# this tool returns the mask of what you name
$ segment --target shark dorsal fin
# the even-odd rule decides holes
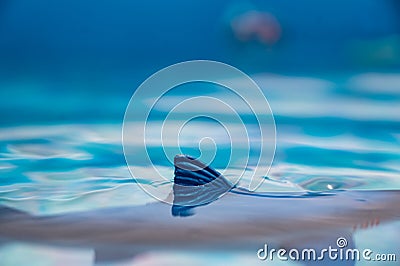
[[[188,216],[193,215],[193,208],[199,206],[208,204],[217,199],[233,188],[234,185],[230,182],[217,171],[206,165],[193,157],[186,155],[177,155],[174,159],[175,170],[174,183],[174,201],[172,211],[173,216]]]
[[[198,186],[207,184],[212,182],[219,181],[218,183],[222,186],[229,186],[229,188],[232,188],[232,184],[227,180],[217,171],[198,160],[188,155],[176,155],[174,159],[175,171],[174,183],[179,185],[188,186]]]

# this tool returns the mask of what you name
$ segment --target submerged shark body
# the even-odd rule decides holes
[[[272,246],[290,248],[302,248],[325,247],[334,243],[338,237],[346,237],[349,247],[353,247],[352,234],[355,230],[392,221],[400,220],[400,191],[339,191],[328,194],[310,194],[288,195],[251,193],[242,189],[233,187],[216,171],[206,166],[194,172],[181,166],[186,165],[198,167],[201,163],[187,156],[177,156],[176,161],[174,196],[174,206],[159,202],[142,206],[107,209],[53,216],[38,217],[6,208],[0,209],[0,239],[45,243],[58,245],[90,247],[96,249],[96,261],[120,259],[133,256],[138,253],[157,250],[249,250],[255,253],[267,243]],[[188,204],[195,199],[199,191],[206,195],[208,190],[197,190],[192,194],[190,188],[201,188],[216,178],[220,179],[212,193],[212,202],[203,201],[199,204]]]

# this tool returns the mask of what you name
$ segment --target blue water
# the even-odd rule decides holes
[[[277,136],[277,148],[274,162],[259,191],[328,191],[338,189],[400,189],[400,74],[371,73],[330,74],[316,76],[286,75],[255,73],[253,77],[262,89],[268,99],[275,117]],[[155,200],[141,190],[137,184],[151,185],[152,180],[147,171],[147,166],[138,161],[136,167],[143,174],[134,179],[130,176],[124,158],[121,141],[122,114],[129,99],[118,95],[94,96],[94,100],[75,110],[78,114],[65,122],[44,122],[39,119],[17,125],[10,122],[0,127],[0,204],[26,211],[36,215],[49,215],[116,206],[139,205]],[[87,251],[52,248],[18,243],[13,243],[0,248],[0,265],[18,265],[18,254],[28,254],[33,257],[47,254],[50,265],[54,264],[51,256],[75,258],[75,265],[84,265],[88,258]],[[218,255],[209,255],[208,260],[217,265],[224,265],[227,259],[236,265],[257,263],[251,254],[230,254],[225,256],[225,261]],[[166,97],[165,104],[156,108],[153,123],[158,126],[162,121],[160,119],[177,99],[188,97],[191,93],[178,91]],[[362,244],[376,234],[386,235],[386,246],[399,243],[390,236],[390,231],[399,227],[395,224],[355,236]],[[160,156],[153,160],[166,175],[173,179],[173,167]],[[187,129],[186,134],[195,140],[208,134],[205,130],[199,129],[204,121]],[[113,114],[106,122],[95,119],[93,113],[99,108]],[[164,254],[164,261],[171,260],[169,255],[184,262],[192,259],[191,254]],[[183,143],[183,150],[196,156],[198,148],[189,141]],[[54,105],[55,113],[68,108],[71,103],[54,98],[59,104]],[[219,89],[205,91],[208,95],[222,98],[229,96]],[[222,168],[226,160],[225,156],[217,156],[213,164],[218,168]],[[148,149],[157,155],[159,146],[150,139]],[[160,258],[149,256],[142,265],[148,265]],[[224,147],[224,137],[215,136],[215,141]],[[196,253],[197,261],[201,266],[204,255]],[[258,136],[250,131],[250,138],[254,140]],[[239,185],[249,181],[244,178]],[[46,111],[39,115],[46,118]],[[84,110],[90,110],[87,118]],[[231,173],[235,174],[235,166]]]

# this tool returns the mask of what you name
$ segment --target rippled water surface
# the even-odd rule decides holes
[[[345,76],[301,77],[260,74],[254,76],[270,102],[275,118],[277,133],[276,153],[274,162],[259,191],[333,191],[339,189],[362,189],[375,190],[400,188],[400,75],[391,74],[363,73]],[[147,172],[148,166],[139,161],[142,154],[136,154],[138,159],[136,167],[143,174],[133,179],[126,166],[121,143],[122,118],[105,124],[100,121],[83,122],[79,121],[63,124],[30,124],[15,126],[11,125],[0,127],[0,204],[26,211],[36,215],[57,214],[115,206],[140,205],[154,200],[139,188],[138,183],[151,186],[155,185]],[[6,265],[16,265],[8,254],[24,253],[32,257],[47,254],[50,265],[53,257],[65,256],[72,264],[83,265],[91,258],[90,251],[69,249],[50,248],[14,243],[0,247],[0,261]],[[191,138],[181,140],[184,153],[199,155],[197,140],[206,135],[207,121],[198,121],[187,127],[186,134]],[[168,112],[173,104],[192,94],[179,92],[168,96],[156,106],[155,117],[150,123],[156,127],[160,126],[162,114]],[[366,243],[376,234],[387,236],[385,246],[395,245],[400,246],[398,240],[392,238],[388,232],[399,228],[399,223],[358,234],[355,238],[361,243]],[[222,263],[218,255],[206,255],[217,265],[224,265],[228,259],[231,263],[256,263],[252,255],[229,254]],[[223,152],[226,147],[225,136],[216,134],[213,139],[222,149],[212,163],[218,168],[222,168],[226,159]],[[173,179],[173,166],[160,155],[154,162],[165,175]],[[164,254],[163,261],[190,260],[191,255],[186,253],[172,255]],[[227,97],[219,87],[207,91],[207,95],[222,98]],[[157,154],[159,143],[148,140],[149,153]],[[151,256],[143,259],[143,265],[149,265],[159,258]],[[230,174],[234,175],[242,170],[240,163],[231,169]],[[112,99],[126,104],[129,99]],[[197,253],[199,266],[204,256]],[[258,137],[250,132],[250,139],[256,141]],[[245,176],[239,184],[245,185],[247,181]]]

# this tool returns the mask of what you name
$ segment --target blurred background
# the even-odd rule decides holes
[[[2,0],[0,4],[0,109],[1,124],[12,124],[54,121],[74,121],[78,118],[92,119],[107,120],[121,119],[128,99],[135,88],[151,74],[160,69],[174,63],[196,59],[216,60],[231,64],[249,74],[267,72],[315,76],[362,71],[394,72],[400,66],[400,5],[394,0],[319,1],[315,0],[294,1],[201,1],[197,2],[177,1],[170,2],[148,1],[60,1]]]
[[[220,61],[238,68],[252,77],[265,93],[274,114],[277,130],[277,149],[274,163],[261,190],[302,190],[321,191],[339,189],[400,189],[400,2],[393,0],[320,1],[316,0],[190,1],[167,1],[23,0],[0,0],[0,204],[38,215],[56,214],[118,206],[137,205],[152,201],[133,181],[127,169],[121,146],[121,128],[126,106],[135,89],[153,73],[172,64],[189,60],[203,59]],[[90,265],[93,261],[93,252],[86,249],[73,250],[18,242],[2,242],[0,237],[0,265]],[[215,265],[252,265],[258,263],[254,254],[230,254],[177,253],[143,257],[138,265],[170,264]],[[357,246],[384,252],[399,252],[399,221],[384,227],[370,229],[355,235]],[[176,92],[176,96],[187,96],[193,92],[222,98],[229,97],[217,88],[200,88],[195,86],[188,92]],[[189,140],[201,136],[201,129],[188,130]],[[171,167],[160,157],[156,162],[172,175]],[[144,178],[136,182],[146,183],[146,167],[138,163]],[[155,110],[161,114],[169,110],[171,102]],[[188,141],[187,152],[197,153]]]

